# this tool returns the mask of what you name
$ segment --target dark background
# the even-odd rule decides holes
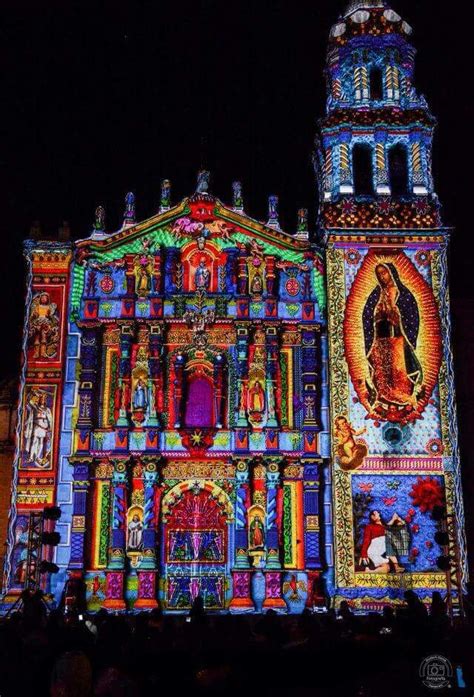
[[[108,230],[120,228],[125,192],[136,192],[138,219],[144,219],[158,211],[160,178],[171,178],[174,203],[194,190],[197,170],[202,166],[212,170],[212,192],[229,203],[233,179],[242,179],[247,213],[262,220],[266,217],[266,196],[280,194],[282,225],[292,232],[298,206],[308,206],[313,226],[317,209],[317,194],[311,161],[316,122],[325,108],[324,60],[330,26],[347,4],[342,0],[127,0],[88,3],[63,0],[3,0],[0,30],[0,64],[3,70],[0,125],[0,175],[2,179],[0,277],[2,284],[0,377],[18,372],[25,282],[21,248],[33,220],[40,220],[44,235],[54,235],[62,220],[69,220],[74,237],[88,237],[97,203],[106,205]],[[469,131],[474,118],[474,104],[471,94],[472,50],[464,32],[460,5],[446,6],[427,0],[393,0],[393,5],[415,29],[414,42],[418,50],[417,86],[426,95],[439,123],[433,154],[437,191],[444,206],[444,223],[455,226],[451,250],[451,286],[455,335],[454,342],[466,505],[474,498],[473,449],[470,439],[474,413],[474,376],[472,350],[474,339],[474,309],[471,254],[473,230],[471,226],[473,139]]]

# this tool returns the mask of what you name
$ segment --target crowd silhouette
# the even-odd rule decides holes
[[[404,605],[395,610],[387,605],[381,614],[356,615],[347,602],[341,602],[338,609],[316,614],[308,609],[300,616],[278,615],[271,610],[262,615],[213,615],[205,612],[201,598],[197,598],[189,615],[171,616],[160,611],[131,615],[113,615],[102,609],[94,615],[65,614],[59,610],[48,610],[40,593],[24,593],[22,602],[0,624],[0,696],[7,697],[26,695],[60,697],[137,697],[141,695],[221,694],[300,695],[359,697],[411,697],[434,693],[420,678],[420,666],[426,657],[440,655],[448,660],[454,671],[448,688],[435,690],[437,695],[473,694],[474,676],[473,660],[474,630],[472,606],[466,598],[466,617],[450,619],[440,593],[433,593],[431,606],[427,608],[412,591],[406,591]]]

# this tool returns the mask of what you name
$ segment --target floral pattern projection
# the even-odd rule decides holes
[[[373,607],[411,586],[423,593],[444,585],[444,577],[436,565],[442,550],[435,541],[436,523],[430,516],[434,506],[453,506],[453,478],[445,466],[446,425],[448,417],[444,386],[440,378],[444,357],[441,336],[441,316],[437,299],[440,280],[439,251],[436,247],[408,249],[365,248],[345,244],[328,250],[330,284],[340,283],[346,292],[333,296],[334,319],[330,324],[330,341],[342,343],[343,351],[340,362],[332,364],[333,449],[336,485],[334,491],[336,514],[342,522],[336,534],[336,581],[340,593],[362,607]]]

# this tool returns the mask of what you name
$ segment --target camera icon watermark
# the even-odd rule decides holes
[[[439,655],[432,655],[425,658],[422,662],[419,669],[419,674],[422,681],[425,686],[434,690],[443,689],[450,686],[453,675],[453,669],[451,663],[446,657]]]

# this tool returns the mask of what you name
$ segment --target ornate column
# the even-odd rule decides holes
[[[223,381],[224,359],[222,354],[218,353],[214,360],[214,402],[216,418],[216,428],[221,429],[223,426]]]
[[[301,329],[302,335],[302,380],[304,411],[303,414],[303,426],[304,430],[313,429],[317,430],[320,425],[318,419],[318,405],[320,397],[318,393],[318,376],[317,367],[319,363],[317,336],[317,332],[315,328],[302,325]]]
[[[235,507],[235,563],[232,571],[233,581],[233,597],[230,604],[231,611],[237,612],[241,611],[245,612],[253,609],[253,604],[250,587],[251,573],[249,566],[248,545],[247,506],[249,500],[248,465],[244,460],[237,463],[236,472],[237,489]]]
[[[369,84],[367,67],[364,65],[360,65],[355,68],[354,75],[355,97],[356,101],[361,101],[369,99]]]
[[[333,188],[333,143],[332,139],[326,138],[323,145],[325,152],[323,170],[323,190],[324,200],[327,201],[331,200]]]
[[[387,155],[386,151],[387,135],[386,131],[377,130],[375,133],[375,150],[376,172],[376,190],[379,195],[389,195],[391,194],[387,162]]]
[[[90,484],[89,476],[90,476],[89,468],[92,462],[91,458],[78,458],[70,458],[70,463],[74,468],[73,491],[73,509],[71,531],[71,555],[68,567],[68,570],[79,570],[84,571],[85,565],[85,544],[87,509],[87,496]]]
[[[263,607],[284,608],[287,606],[282,598],[281,565],[279,543],[279,532],[277,522],[277,495],[280,479],[279,462],[272,460],[268,462],[266,475],[267,491],[266,522],[266,536],[267,560],[265,573],[266,591],[266,596]]]
[[[277,279],[277,272],[276,268],[275,257],[271,256],[265,256],[265,283],[267,296],[265,302],[265,317],[277,317],[277,297],[278,292]]]
[[[120,460],[115,462],[112,480],[112,518],[111,525],[112,529],[111,542],[109,549],[108,569],[106,575],[106,599],[103,607],[118,609],[126,609],[126,604],[124,598],[126,531],[127,489],[127,466],[124,461]]]
[[[116,426],[129,427],[129,413],[131,401],[131,346],[133,335],[133,326],[129,324],[125,324],[120,326],[120,351],[119,374],[120,401],[119,416]]]
[[[125,301],[133,301],[135,297],[135,277],[133,261],[133,255],[126,255],[126,295]]]
[[[226,281],[226,292],[230,294],[235,294],[237,289],[238,273],[238,266],[237,261],[239,252],[238,249],[231,248],[226,251],[227,255],[226,260],[226,275],[225,273]]]
[[[303,488],[304,543],[305,559],[305,567],[308,571],[308,599],[307,604],[311,605],[316,602],[322,602],[323,598],[319,597],[318,587],[322,569],[321,552],[320,509],[319,499],[320,493],[320,474],[319,467],[321,463],[314,461],[304,461]]]
[[[267,409],[267,427],[272,428],[278,427],[276,408],[276,387],[278,364],[278,329],[274,326],[266,328],[266,387]]]
[[[391,65],[386,65],[385,77],[387,93],[387,99],[397,101],[400,99],[400,77],[398,67]]]
[[[280,476],[278,463],[272,460],[268,462],[266,474],[266,536],[267,558],[267,569],[281,569],[279,549],[277,521],[277,492]]]
[[[241,460],[237,465],[236,473],[237,487],[235,509],[236,522],[235,525],[235,548],[236,552],[235,563],[235,568],[249,569],[249,561],[247,549],[248,545],[247,514],[247,502],[249,499],[249,486],[248,481],[249,475],[247,462]]]
[[[413,189],[413,193],[420,195],[426,195],[428,192],[428,183],[426,173],[428,168],[424,166],[423,158],[423,151],[424,147],[422,143],[422,135],[419,131],[415,131],[410,134],[411,160],[412,181]]]
[[[175,357],[174,362],[174,370],[175,376],[173,384],[174,386],[173,398],[174,406],[174,428],[179,429],[182,425],[182,401],[183,391],[184,371],[185,359],[182,353],[178,352]]]
[[[163,413],[164,406],[163,399],[163,383],[161,359],[163,348],[163,339],[161,327],[156,324],[151,324],[149,338],[149,357],[150,387],[150,414],[148,420],[148,425],[153,427],[160,426],[158,415]]]
[[[237,426],[240,428],[248,428],[247,409],[247,391],[248,369],[248,357],[249,349],[248,344],[249,340],[248,329],[246,325],[237,325],[237,365],[238,387],[238,417]]]
[[[143,559],[141,563],[141,568],[152,569],[156,569],[156,546],[155,493],[158,477],[156,462],[149,461],[144,464],[144,471],[143,476],[144,482],[144,511],[143,552]]]
[[[240,250],[237,260],[237,295],[241,297],[237,297],[237,318],[247,318],[249,315],[249,298],[248,277],[247,254],[245,250]]]
[[[156,462],[149,461],[144,463],[143,480],[144,493],[143,540],[143,556],[138,569],[138,598],[133,607],[143,609],[152,609],[158,606],[156,598],[156,583],[157,573],[156,550],[156,526],[157,522],[155,512],[156,488],[158,477]]]
[[[90,440],[91,432],[96,423],[96,390],[97,376],[99,365],[99,326],[82,326],[80,363],[81,367],[79,387],[78,391],[79,397],[79,410],[77,424],[77,428],[79,431],[79,437],[77,447],[77,451],[88,451],[90,447]]]
[[[350,144],[352,137],[351,131],[348,128],[340,132],[339,138],[340,142],[339,149],[339,189],[341,194],[354,194],[353,177],[350,162]]]
[[[165,294],[171,294],[176,293],[177,289],[176,282],[176,278],[177,266],[179,262],[179,249],[172,247],[166,249],[165,268]]]

